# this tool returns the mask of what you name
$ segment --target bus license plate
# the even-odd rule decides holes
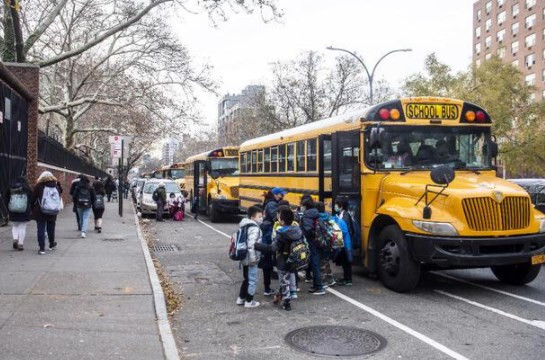
[[[540,254],[542,255],[535,255],[531,257],[531,263],[532,265],[536,265],[540,264],[545,263],[545,254]]]

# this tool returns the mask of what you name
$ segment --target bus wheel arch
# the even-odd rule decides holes
[[[370,273],[375,274],[377,273],[377,243],[380,232],[388,225],[397,225],[397,222],[391,217],[387,215],[380,214],[374,219],[369,232],[369,239],[367,249],[368,268]]]

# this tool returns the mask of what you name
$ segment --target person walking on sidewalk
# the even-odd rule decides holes
[[[156,203],[157,207],[156,216],[156,221],[161,222],[163,221],[163,214],[167,199],[165,187],[165,183],[161,181],[158,187],[154,192],[152,196],[152,198]]]
[[[77,222],[78,230],[79,231],[81,231],[81,223],[78,212],[77,211],[76,201],[74,197],[75,192],[80,180],[83,175],[84,174],[80,174],[72,181],[69,193],[72,197],[73,203],[73,212],[75,213]]]
[[[115,183],[111,175],[108,175],[108,176],[105,183],[105,190],[107,195],[107,199],[109,203],[111,200],[112,194],[116,187]]]
[[[95,225],[95,229],[98,233],[102,233],[102,220],[105,209],[105,194],[106,196],[104,185],[98,178],[93,184],[93,189],[95,193],[95,200],[93,203],[92,209],[94,217]]]
[[[241,261],[243,272],[244,280],[241,285],[238,297],[236,303],[238,305],[244,305],[245,308],[253,308],[257,307],[261,304],[254,299],[258,277],[258,269],[257,264],[260,254],[255,250],[254,245],[262,242],[262,233],[259,227],[263,220],[263,210],[255,206],[251,206],[248,210],[248,218],[243,218],[239,225],[240,229],[246,228],[247,234],[247,247],[248,253],[245,259]]]
[[[82,175],[79,184],[76,189],[74,198],[75,198],[77,209],[79,215],[81,227],[81,237],[85,239],[88,226],[88,223],[92,207],[96,199],[94,189],[90,185],[90,181],[86,176]]]
[[[13,245],[13,249],[21,251],[24,250],[24,242],[26,235],[26,230],[28,222],[31,220],[31,204],[32,192],[26,178],[24,177],[19,177],[10,187],[5,197],[6,205],[9,212],[9,219],[12,224]]]
[[[47,230],[50,251],[57,249],[57,243],[55,240],[55,228],[57,216],[61,209],[61,195],[63,191],[60,184],[50,171],[44,171],[39,177],[33,191],[31,202],[33,207],[32,214],[37,223],[37,235],[40,255],[45,255],[45,234]]]

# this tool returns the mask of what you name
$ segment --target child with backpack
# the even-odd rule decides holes
[[[276,232],[276,237],[271,245],[257,244],[255,248],[259,251],[276,253],[276,266],[278,271],[279,283],[280,288],[275,298],[275,303],[283,302],[283,309],[287,311],[291,310],[290,278],[292,271],[297,269],[297,265],[294,263],[294,259],[291,255],[295,245],[299,245],[304,238],[301,230],[299,226],[293,225],[294,219],[294,213],[287,207],[282,207],[278,209],[278,216],[281,227]]]
[[[253,308],[257,307],[261,304],[254,299],[258,277],[258,269],[257,265],[260,255],[255,246],[262,242],[262,234],[260,226],[263,221],[263,209],[252,205],[248,210],[248,218],[243,218],[239,225],[239,231],[233,236],[237,242],[236,246],[244,242],[244,246],[246,250],[245,256],[241,253],[238,258],[244,256],[241,262],[243,270],[244,281],[242,282],[236,304],[239,305],[244,305],[245,308]],[[231,258],[236,257],[231,255]]]
[[[31,219],[31,202],[32,192],[25,177],[19,177],[10,187],[5,198],[9,214],[9,219],[12,224],[13,245],[13,249],[21,251],[24,250],[24,242],[26,235],[26,228],[28,223]]]
[[[33,205],[32,214],[37,223],[37,234],[39,246],[39,255],[45,255],[45,236],[46,230],[49,241],[49,250],[55,250],[57,247],[57,243],[55,240],[55,228],[57,216],[62,207],[61,196],[63,190],[60,184],[50,171],[44,171],[39,177],[33,191],[31,202]]]
[[[348,211],[348,200],[340,197],[335,201],[335,211],[337,215],[334,218],[341,229],[343,233],[344,246],[335,260],[336,266],[342,266],[343,270],[343,279],[338,281],[337,284],[343,286],[352,286],[352,272],[353,250],[353,240],[352,235],[355,233],[350,231],[350,227],[348,224],[354,225],[355,222],[352,218]]]
[[[93,189],[95,193],[95,199],[93,203],[92,209],[94,217],[95,223],[95,229],[98,233],[102,233],[102,220],[105,209],[105,199],[106,193],[104,185],[101,180],[97,178],[93,184]]]
[[[95,202],[96,198],[94,190],[90,185],[90,181],[87,177],[83,175],[80,179],[79,183],[76,188],[74,195],[74,198],[76,202],[76,205],[79,216],[81,227],[81,237],[85,239],[87,230],[89,218],[93,205]]]
[[[178,196],[175,195],[175,193],[170,193],[168,202],[169,214],[172,220],[175,221],[182,221],[184,218],[184,211],[185,201],[182,195]]]
[[[320,267],[324,287],[332,287],[336,285],[336,279],[334,278],[330,263],[330,259],[335,259],[343,247],[344,247],[343,234],[341,229],[335,220],[325,210],[325,206],[323,202],[315,202],[315,206],[319,213],[319,216],[316,222],[315,229],[315,242],[321,249],[324,256],[322,257]]]

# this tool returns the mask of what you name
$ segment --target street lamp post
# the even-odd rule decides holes
[[[406,49],[398,49],[392,50],[383,55],[376,63],[370,72],[362,59],[353,52],[343,49],[330,46],[326,48],[329,50],[340,51],[345,52],[356,58],[363,67],[368,77],[369,83],[369,91],[370,103],[372,104],[374,103],[373,92],[373,82],[375,74],[377,67],[382,61],[385,58],[391,54],[398,52],[409,52],[413,50],[408,48]]]

